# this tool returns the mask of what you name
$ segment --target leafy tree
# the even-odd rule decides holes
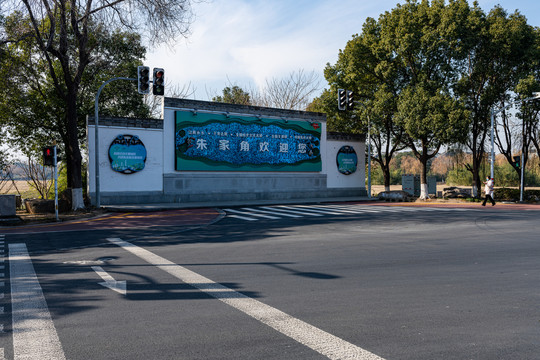
[[[11,45],[1,66],[9,85],[3,88],[0,103],[0,122],[9,132],[9,136],[5,135],[12,145],[25,153],[38,153],[42,145],[49,144],[56,139],[61,145],[67,142],[65,103],[57,97],[43,63],[36,58],[32,41],[28,39]],[[145,50],[140,43],[140,38],[137,34],[116,32],[100,34],[99,54],[87,68],[80,85],[81,89],[77,108],[78,112],[78,137],[81,142],[85,136],[86,114],[93,114],[95,95],[102,82],[119,74],[136,77],[136,67],[144,56]],[[134,84],[129,82],[114,82],[104,89],[100,98],[100,113],[112,116],[148,116],[148,110],[141,97],[136,94]],[[18,104],[15,108],[12,104]]]
[[[390,164],[395,153],[403,149],[404,145],[402,141],[403,129],[394,120],[394,114],[397,109],[397,96],[403,85],[400,66],[396,60],[395,53],[386,51],[381,29],[385,25],[369,17],[364,24],[362,33],[354,36],[347,44],[344,50],[339,53],[338,60],[335,65],[326,64],[325,76],[331,86],[330,91],[326,92],[327,99],[332,92],[332,101],[326,104],[326,113],[331,115],[330,125],[334,128],[355,133],[367,133],[369,128],[371,141],[374,143],[372,160],[380,166],[384,180],[385,190],[390,190],[391,174]],[[339,88],[353,91],[358,104],[354,112],[337,112],[336,95]]]
[[[59,152],[64,159],[68,140],[65,103],[57,95],[44,63],[37,58],[32,37],[10,45],[4,63],[7,76],[12,87],[21,91],[13,91],[7,87],[3,89],[3,96],[0,102],[0,123],[9,129],[9,142],[16,148],[30,156],[39,157],[42,146],[56,141],[59,146]],[[85,74],[81,80],[79,100],[77,105],[79,146],[84,146],[86,115],[94,112],[95,95],[101,83],[120,74],[136,78],[136,67],[144,57],[145,49],[140,43],[140,35],[116,31],[111,33],[95,29],[94,33],[100,32],[99,48],[93,62],[87,66]],[[100,108],[102,114],[113,116],[130,116],[149,117],[149,112],[141,96],[137,94],[134,82],[114,82],[105,88],[100,97]],[[19,104],[14,110],[13,104]]]
[[[17,42],[27,38],[32,40],[32,57],[47,71],[41,75],[42,81],[34,91],[40,91],[49,99],[49,93],[54,96],[47,105],[56,107],[64,118],[66,164],[68,169],[68,180],[72,193],[73,209],[84,207],[82,196],[82,159],[79,141],[80,128],[79,123],[79,105],[81,97],[83,79],[88,76],[87,69],[99,56],[100,43],[103,39],[99,36],[107,29],[122,28],[129,31],[148,31],[150,38],[158,41],[169,40],[187,33],[189,22],[191,0],[122,0],[112,1],[100,0],[83,2],[71,0],[43,0],[39,2],[28,0],[13,3],[19,8],[12,14],[12,28],[18,30],[16,38],[8,38],[3,42]],[[43,131],[53,133],[49,126],[39,126]]]
[[[506,101],[516,85],[517,81],[526,74],[528,65],[531,61],[530,55],[534,40],[532,29],[526,22],[525,18],[517,12],[509,16],[502,8],[498,6],[491,10],[487,17],[475,4],[468,14],[465,23],[465,28],[470,30],[461,34],[462,52],[456,64],[461,77],[455,87],[456,92],[469,110],[470,118],[469,137],[464,143],[472,153],[472,162],[466,166],[473,176],[473,191],[476,196],[481,183],[480,167],[486,154],[485,145],[491,126],[491,111],[496,104]]]
[[[251,105],[251,101],[250,94],[242,89],[241,87],[235,85],[231,87],[224,87],[222,96],[216,96],[212,98],[212,101],[232,104],[245,105]]]
[[[422,164],[421,181],[421,198],[427,198],[427,171],[428,161],[437,155],[443,145],[462,140],[466,133],[467,123],[467,114],[462,105],[454,96],[451,87],[456,78],[453,63],[457,52],[455,45],[458,41],[460,14],[454,7],[459,5],[460,1],[451,1],[447,7],[444,1],[424,1],[420,3],[410,0],[404,6],[399,5],[391,12],[384,14],[380,21],[384,24],[381,31],[388,53],[395,53],[403,71],[402,76],[407,82],[398,96],[395,122],[404,128],[405,136],[403,140]]]

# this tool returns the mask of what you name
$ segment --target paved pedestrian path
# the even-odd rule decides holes
[[[136,212],[108,213],[101,216],[88,219],[59,222],[21,226],[4,227],[0,228],[0,233],[4,234],[70,231],[95,230],[106,229],[127,229],[162,226],[197,226],[206,225],[218,220],[223,215],[218,209],[212,208],[200,208],[196,209],[181,209],[158,211]]]

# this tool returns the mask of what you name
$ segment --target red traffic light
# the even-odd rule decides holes
[[[46,166],[54,166],[56,165],[55,152],[55,147],[53,146],[46,146],[48,147],[43,147],[43,165]]]
[[[164,94],[164,69],[160,68],[154,68],[153,71],[153,93],[154,95],[163,96]]]

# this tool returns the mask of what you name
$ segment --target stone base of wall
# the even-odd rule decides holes
[[[161,193],[134,193],[130,192],[122,193],[101,193],[101,205],[108,205],[150,204],[154,204],[187,203],[191,204],[202,203],[216,203],[228,201],[247,202],[262,200],[290,200],[307,201],[311,199],[340,198],[344,200],[355,197],[367,197],[367,192],[365,188],[353,188],[349,189],[330,189],[314,192],[297,192],[253,193],[223,194],[204,194],[172,195],[165,195]],[[93,198],[94,194],[89,194]]]
[[[327,189],[326,184],[326,175],[308,173],[304,174],[295,173],[287,174],[277,174],[261,173],[247,174],[243,173],[238,175],[232,174],[180,174],[169,174],[164,176],[164,192],[101,192],[101,204],[106,205],[135,204],[216,202],[231,201],[284,200],[301,199],[368,196],[365,188],[353,188]],[[92,193],[90,198],[95,198]]]

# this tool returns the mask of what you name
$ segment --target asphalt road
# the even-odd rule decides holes
[[[220,209],[215,219],[203,218],[196,227],[169,214],[169,223],[157,214],[140,224],[119,218],[125,226],[76,227],[37,231],[0,231],[0,240],[5,253],[3,311],[0,317],[3,327],[0,340],[5,359],[374,359],[539,359],[540,350],[540,240],[539,211],[473,207],[463,208],[415,208],[404,206],[339,205]]]

